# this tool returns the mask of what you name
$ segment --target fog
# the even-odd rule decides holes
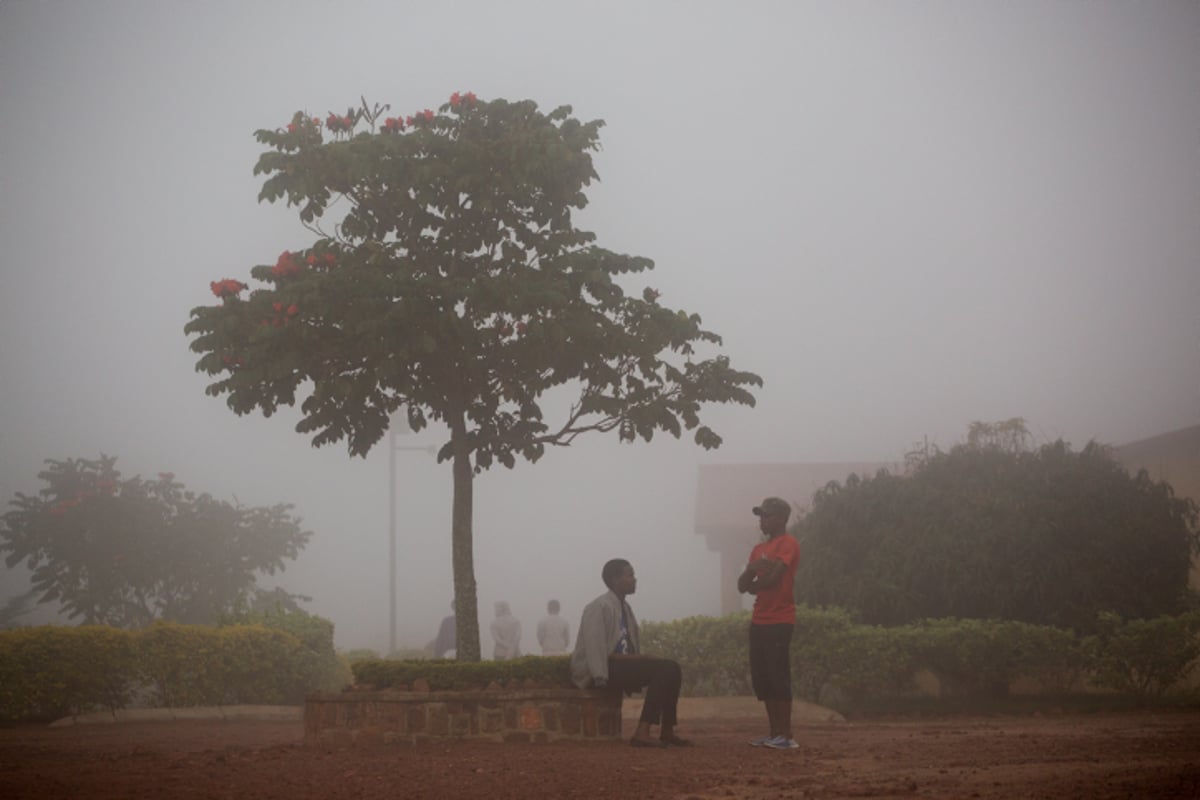
[[[899,460],[916,440],[947,447],[962,439],[970,422],[1024,416],[1037,439],[1124,443],[1198,423],[1200,401],[1200,5],[1190,2],[461,2],[3,1],[0,19],[0,495],[37,491],[43,459],[116,455],[124,477],[170,470],[190,488],[254,506],[290,501],[315,537],[276,583],[313,598],[306,608],[334,620],[338,647],[387,647],[388,452],[384,441],[363,460],[338,445],[317,449],[293,429],[298,413],[238,417],[205,391],[182,329],[193,306],[213,303],[209,281],[248,277],[250,267],[312,241],[292,209],[257,204],[255,129],[284,125],[298,108],[323,116],[367,98],[403,113],[442,104],[454,91],[572,106],[580,119],[606,119],[589,208],[575,219],[607,248],[656,260],[642,283],[659,289],[664,304],[700,313],[736,367],[764,377],[756,408],[710,407],[703,417],[726,441],[708,453],[686,438],[625,446],[596,434],[511,471],[495,467],[476,480],[475,547],[481,629],[504,599],[524,625],[527,650],[547,598],[558,598],[574,632],[582,606],[602,590],[599,568],[611,556],[633,561],[641,583],[632,604],[644,620],[719,613],[718,559],[692,531],[699,464]],[[417,448],[397,452],[399,641],[411,647],[430,641],[451,600],[450,470]],[[0,575],[0,600],[25,588],[23,570]],[[441,443],[425,432],[398,439],[405,449]]]

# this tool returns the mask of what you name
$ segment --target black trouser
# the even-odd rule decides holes
[[[752,684],[756,697],[763,701],[783,701],[792,699],[790,660],[790,646],[794,626],[788,623],[774,624],[752,624],[749,631],[749,656]]]
[[[626,691],[638,691],[646,687],[644,703],[640,719],[644,723],[665,725],[673,727],[676,723],[677,704],[681,685],[682,673],[677,661],[649,656],[640,656],[632,658],[608,658],[608,686]]]

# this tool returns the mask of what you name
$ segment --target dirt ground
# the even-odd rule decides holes
[[[747,740],[764,732],[759,717],[682,720],[680,731],[694,739],[695,748],[658,750],[632,749],[626,743],[513,745],[459,742],[362,750],[332,750],[305,746],[300,721],[186,720],[0,729],[0,797],[7,800],[65,798],[258,798],[371,800],[375,798],[674,798],[679,800],[809,798],[1200,798],[1200,711],[896,719],[805,724],[796,727],[799,751],[772,751],[747,746]]]

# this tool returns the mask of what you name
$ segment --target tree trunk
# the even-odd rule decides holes
[[[450,418],[453,452],[452,558],[456,617],[456,660],[476,662],[481,660],[476,581],[473,560],[473,471],[466,433],[465,418],[460,414]]]

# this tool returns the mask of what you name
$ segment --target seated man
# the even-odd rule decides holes
[[[583,612],[571,661],[571,679],[580,688],[609,687],[628,692],[646,689],[642,714],[630,744],[636,747],[690,746],[691,742],[675,734],[677,704],[681,683],[681,669],[675,661],[640,653],[637,621],[625,598],[636,591],[636,580],[632,566],[625,559],[612,559],[602,568],[602,579],[609,590],[588,604]],[[650,727],[661,723],[660,736],[656,741],[651,735]]]

